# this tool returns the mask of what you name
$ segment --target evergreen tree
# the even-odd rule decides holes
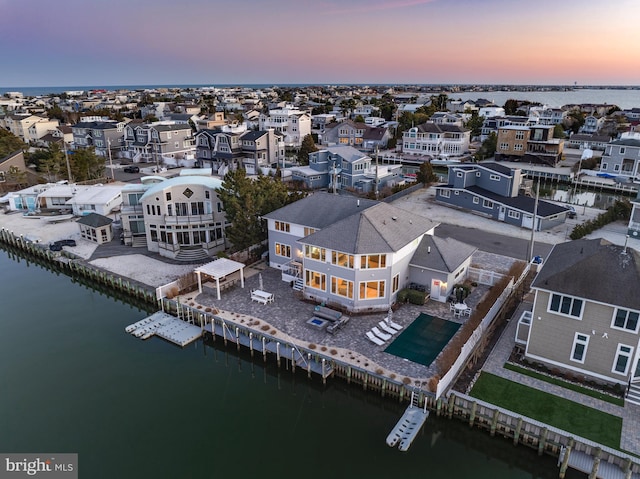
[[[420,166],[416,176],[417,181],[426,185],[436,182],[438,179],[437,175],[434,172],[430,161],[424,161]]]
[[[9,131],[4,129],[5,128],[0,128],[0,158],[3,158],[19,150],[26,151],[27,145],[18,137],[13,134]]]
[[[309,165],[309,153],[313,152],[318,151],[318,149],[315,144],[314,140],[311,134],[309,134],[304,137],[302,141],[301,146],[298,152],[298,160],[301,165]]]
[[[95,154],[94,148],[79,149],[74,150],[73,154],[69,154],[69,159],[73,181],[83,181],[100,178],[104,176],[105,167],[104,163],[104,159]]]

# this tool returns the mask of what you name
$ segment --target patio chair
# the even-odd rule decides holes
[[[374,335],[371,331],[367,331],[366,333],[366,337],[372,342],[376,344],[381,346],[384,345],[384,341]]]
[[[403,326],[391,320],[389,320],[389,326],[399,332],[399,331],[403,329]]]
[[[469,307],[467,307],[467,309],[463,311],[463,315],[466,316],[470,316],[472,311],[473,310]]]
[[[455,311],[455,303],[453,302],[449,302],[449,305],[450,311]]]
[[[391,327],[384,321],[380,321],[378,324],[382,330],[392,335],[396,334],[398,331],[395,329]]]
[[[378,327],[373,327],[371,330],[376,336],[385,341],[389,340],[392,336],[381,331],[380,330]]]

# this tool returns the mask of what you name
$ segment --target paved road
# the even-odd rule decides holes
[[[472,228],[464,227],[452,224],[442,223],[435,230],[435,235],[444,238],[449,237],[472,245],[483,251],[523,260],[527,259],[531,241],[510,236],[495,233],[476,228]],[[537,255],[546,258],[554,245],[536,241],[534,236],[534,243],[533,256]]]

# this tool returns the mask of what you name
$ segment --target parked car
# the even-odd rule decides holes
[[[69,246],[74,247],[77,245],[75,240],[71,239],[63,239],[65,240],[60,240],[56,242],[62,246]]]
[[[130,165],[128,166],[126,166],[123,171],[127,173],[138,173],[140,170],[138,166]]]
[[[62,245],[61,245],[57,242],[55,242],[50,244],[49,249],[52,251],[62,251]]]

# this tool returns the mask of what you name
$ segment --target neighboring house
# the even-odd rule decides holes
[[[269,258],[271,266],[282,270],[283,280],[296,282],[306,298],[351,312],[386,311],[395,301],[399,290],[414,282],[430,286],[438,301],[445,301],[456,282],[464,282],[474,249],[457,241],[432,237],[437,223],[386,203],[365,200],[344,196],[317,193],[265,215],[269,233]]]
[[[377,185],[378,191],[385,187],[391,187],[404,181],[401,165],[382,165],[376,166],[371,157],[350,146],[333,146],[309,154],[309,166],[291,168],[292,180],[302,182],[306,188],[313,189],[322,188],[351,189],[364,193],[375,191]]]
[[[438,124],[431,122],[427,122],[416,127],[411,128],[403,133],[402,152],[414,155],[425,155],[436,157],[460,156],[469,152],[470,136],[470,130],[466,130],[462,127],[456,124]]]
[[[562,154],[564,150],[564,139],[553,138],[554,127],[542,125],[522,126],[508,125],[498,129],[497,142],[497,148],[495,154],[495,161],[519,161],[556,166],[562,158]]]
[[[122,204],[122,197],[121,195],[122,187],[114,185],[95,185],[91,186],[78,186],[72,190],[73,195],[71,199],[66,202],[66,205],[71,208],[73,215],[78,216],[88,215],[94,213],[105,216],[112,212],[119,210]]]
[[[125,122],[119,122],[110,120],[96,119],[88,119],[71,126],[73,137],[73,148],[87,148],[91,147],[95,148],[95,153],[100,156],[105,157],[109,157],[109,149],[114,157],[120,152],[124,145],[124,136]]]
[[[600,166],[600,172],[623,177],[630,179],[640,179],[640,139],[631,137],[610,142],[606,147],[601,159]]]
[[[576,378],[583,380],[589,378],[601,382],[625,385],[636,383],[640,378],[639,357],[640,296],[636,293],[640,287],[640,254],[631,248],[614,245],[602,239],[581,239],[555,245],[532,284],[535,295],[532,311],[524,314],[519,321],[516,342],[524,346],[526,359],[544,364],[551,368],[572,372]]]
[[[215,112],[211,115],[203,118],[199,118],[195,123],[197,131],[208,129],[214,129],[217,127],[223,126],[227,123],[224,116],[224,112]]]
[[[631,200],[632,210],[629,221],[627,235],[632,238],[636,239],[640,239],[640,190],[639,190],[635,199]]]
[[[180,176],[169,179],[158,177],[148,177],[144,183],[126,186],[122,191],[123,205],[121,212],[124,243],[135,247],[146,247],[149,251],[158,253],[162,256],[183,261],[193,261],[210,258],[225,248],[225,237],[226,217],[216,191],[222,184],[221,180],[208,176]]]
[[[221,176],[230,170],[234,170],[241,167],[245,169],[248,174],[257,174],[261,168],[267,168],[284,160],[285,156],[285,147],[282,134],[272,129],[265,131],[249,131],[243,126],[225,126],[220,129],[212,130],[207,129],[199,131],[195,136],[196,146],[196,156],[198,163],[202,166],[211,168]]]
[[[581,149],[581,150],[585,149],[598,150],[603,151],[610,142],[610,137],[606,135],[586,134],[576,133],[578,134],[572,134],[565,142],[569,147]]]
[[[471,115],[462,113],[436,112],[429,119],[429,121],[438,125],[455,125],[463,128],[465,122],[469,119]]]
[[[180,163],[192,162],[195,155],[195,143],[193,133],[190,125],[182,123],[158,122],[150,124],[132,124],[126,126],[124,132],[125,150],[124,155],[136,162],[150,162],[160,165],[167,163],[176,166]],[[183,164],[183,166],[193,166],[193,164]]]
[[[517,126],[527,126],[536,122],[531,122],[529,118],[525,116],[502,116],[498,117],[489,117],[484,119],[481,131],[480,140],[483,141],[487,139],[491,133],[495,133],[497,136],[499,128],[510,125]]]
[[[38,121],[30,125],[26,131],[25,142],[34,144],[49,133],[51,130],[56,129],[59,125],[59,121],[56,119],[51,120],[47,118],[43,118]]]
[[[565,222],[569,209],[543,200],[538,200],[536,205],[536,199],[519,193],[524,177],[520,169],[512,169],[494,162],[486,162],[470,165],[449,166],[448,175],[448,184],[436,187],[436,200],[446,204],[476,212],[494,219],[517,226],[530,229],[535,226],[535,230],[543,230]]]
[[[311,134],[311,116],[305,112],[291,105],[288,105],[282,108],[269,110],[268,114],[261,114],[259,118],[259,129],[264,130],[273,129],[278,132],[283,134],[283,139],[285,146],[298,148],[301,146],[302,140],[305,136]]]
[[[580,128],[579,133],[588,134],[596,134],[601,129],[604,124],[605,118],[603,117],[597,117],[590,115],[585,118],[585,122]]]
[[[12,191],[20,187],[20,183],[12,180],[11,176],[6,174],[11,170],[12,167],[26,173],[26,168],[24,156],[24,152],[20,150],[0,159],[0,192]],[[28,179],[23,183],[31,184]]]
[[[99,245],[110,242],[113,238],[112,219],[96,213],[90,213],[77,220],[76,223],[79,225],[81,237]]]
[[[36,123],[42,121],[48,121],[48,119],[30,114],[16,114],[8,114],[4,117],[3,126],[16,136],[26,143],[29,143],[29,128]]]
[[[538,123],[541,125],[554,126],[558,124],[562,124],[568,114],[568,111],[558,108],[544,108],[539,111]]]
[[[388,128],[370,126],[364,123],[356,122],[350,120],[346,120],[342,122],[327,125],[324,132],[319,137],[319,143],[326,146],[343,145],[354,147],[359,150],[368,151],[373,151],[377,148],[382,149],[386,148],[387,143],[391,136]]]

